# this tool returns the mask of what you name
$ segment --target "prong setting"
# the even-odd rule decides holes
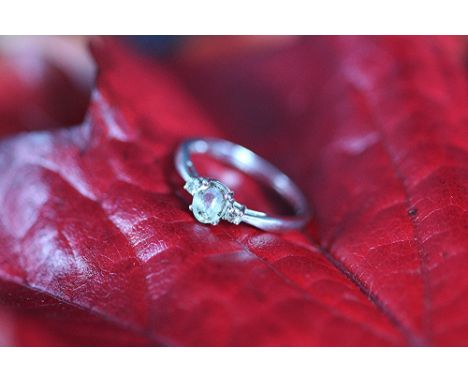
[[[234,200],[234,192],[218,180],[198,177],[200,178],[192,178],[188,180],[184,187],[193,197],[192,203],[189,207],[196,219],[202,223],[207,224],[217,225],[221,219],[223,219],[235,224],[239,224],[242,220],[242,216],[244,215],[245,207]]]
[[[231,192],[225,185],[217,180],[199,177],[189,179],[184,187],[193,197],[192,203],[190,208],[196,219],[202,223],[217,225],[224,215],[230,200],[229,196]]]

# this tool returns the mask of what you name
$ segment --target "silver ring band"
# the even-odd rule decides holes
[[[210,224],[216,224],[222,219],[237,224],[243,222],[267,231],[282,231],[302,228],[309,219],[310,215],[307,201],[301,191],[290,178],[274,166],[247,148],[222,139],[204,138],[185,140],[179,146],[175,154],[175,166],[179,173],[186,183],[184,187],[194,197],[190,208],[199,222]],[[196,170],[191,159],[191,154],[207,154],[244,172],[266,185],[271,187],[293,207],[295,214],[291,216],[274,216],[258,211],[253,210],[234,200],[232,191],[218,180],[201,177]]]

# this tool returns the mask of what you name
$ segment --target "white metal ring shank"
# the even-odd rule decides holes
[[[175,157],[175,164],[179,173],[185,181],[195,177],[200,177],[191,160],[191,154],[207,154],[248,174],[266,185],[270,186],[294,208],[295,214],[291,216],[274,216],[261,212],[246,208],[242,221],[267,231],[276,231],[298,229],[306,224],[310,216],[308,204],[304,196],[300,190],[290,178],[274,166],[247,148],[222,139],[206,138],[198,138],[184,141],[178,148]]]

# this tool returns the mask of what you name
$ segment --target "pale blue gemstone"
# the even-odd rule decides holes
[[[212,186],[204,190],[199,191],[194,195],[192,205],[192,210],[194,215],[197,220],[203,223],[208,223],[215,224],[220,220],[220,216],[224,208],[226,202],[224,197],[224,193],[217,187]]]

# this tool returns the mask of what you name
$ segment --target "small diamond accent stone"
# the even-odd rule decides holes
[[[219,222],[225,209],[226,204],[225,191],[214,182],[210,182],[206,188],[199,189],[194,195],[191,208],[194,215],[197,220],[203,223],[216,224]]]
[[[192,178],[188,180],[184,186],[184,189],[192,195],[193,195],[201,188],[202,184],[202,179],[198,178]]]
[[[233,201],[231,205],[228,208],[225,215],[225,219],[230,222],[237,225],[241,223],[245,210],[245,206],[242,205]]]

